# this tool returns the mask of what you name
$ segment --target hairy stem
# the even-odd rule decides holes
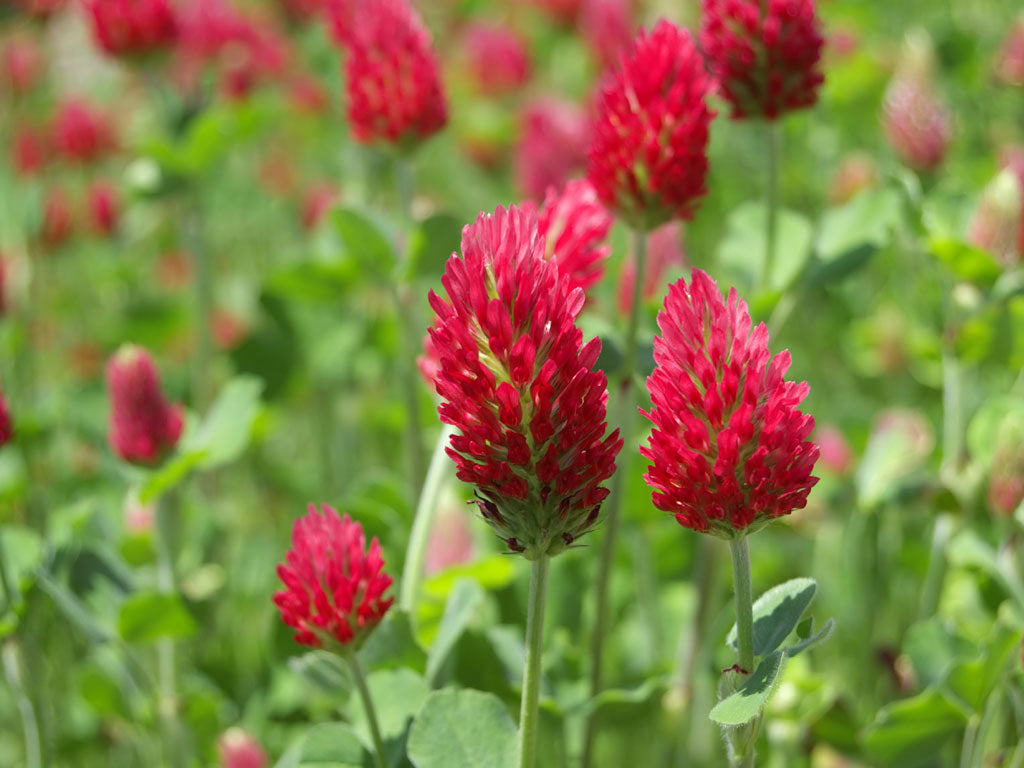
[[[730,549],[732,558],[735,595],[738,656],[738,665],[748,674],[753,674],[754,668],[752,593],[752,583],[749,548],[746,536],[730,540]]]
[[[543,632],[549,562],[548,556],[542,556],[531,563],[531,572],[526,633],[525,660],[519,729],[519,768],[534,768],[536,761],[539,715],[538,710],[541,676],[541,664],[543,645]]]
[[[180,768],[188,763],[183,748],[183,736],[178,717],[178,705],[176,689],[175,646],[173,639],[164,637],[158,640],[156,648],[157,655],[158,708],[163,730],[167,763],[173,768]],[[177,523],[178,509],[169,499],[157,500],[156,520],[157,589],[163,594],[173,594],[175,590],[174,559],[172,552],[173,531]]]
[[[767,172],[766,197],[765,258],[761,283],[762,288],[766,289],[770,286],[775,255],[775,247],[779,200],[780,131],[778,121],[774,120],[767,120],[765,127],[767,138],[766,158]]]
[[[345,654],[345,658],[348,663],[351,674],[365,712],[375,752],[375,763],[378,768],[385,768],[385,753],[376,712],[363,669],[357,655],[353,650]]]
[[[12,692],[21,717],[25,744],[25,762],[26,768],[39,768],[42,764],[41,749],[38,724],[33,704],[26,690],[22,679],[18,646],[14,640],[8,640],[4,645],[2,651],[4,674]]]

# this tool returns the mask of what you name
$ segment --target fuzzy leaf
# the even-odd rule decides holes
[[[414,720],[408,743],[408,756],[416,768],[513,768],[517,763],[517,728],[501,700],[494,695],[466,689],[444,689],[433,693],[428,697]]]
[[[785,651],[776,651],[761,660],[753,675],[736,691],[719,702],[710,712],[710,719],[722,725],[731,726],[743,725],[756,717],[764,706],[780,675],[785,655]]]
[[[765,592],[753,605],[753,613],[754,655],[764,656],[778,649],[786,638],[796,627],[815,596],[817,585],[814,579],[803,577],[790,580]],[[736,628],[734,624],[727,638],[727,644],[737,649]]]

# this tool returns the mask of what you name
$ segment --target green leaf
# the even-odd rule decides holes
[[[884,706],[877,714],[875,720],[864,734],[863,743],[865,750],[874,763],[882,765],[934,765],[936,755],[950,738],[956,735],[965,727],[967,719],[964,713],[936,688],[929,688],[916,696]]]
[[[383,669],[399,667],[407,667],[417,672],[424,673],[426,666],[426,653],[417,643],[413,634],[409,614],[397,608],[392,609],[369,637],[361,649],[360,654],[364,664],[371,669]]]
[[[501,700],[493,695],[471,690],[446,689],[430,694],[414,720],[408,743],[408,755],[415,768],[513,768],[518,763],[517,728]]]
[[[6,574],[6,582],[15,591],[11,596],[4,595],[4,609],[0,616],[0,638],[6,637],[15,631],[19,622],[19,616],[24,604],[22,598],[23,593],[29,589],[35,581],[35,571],[41,562],[43,553],[42,542],[38,534],[26,527],[18,525],[2,525],[0,529],[0,566]],[[6,603],[9,596],[11,604]]]
[[[1020,634],[1018,630],[1009,628],[1001,622],[997,622],[996,626],[988,637],[980,653],[973,658],[960,661],[949,670],[947,681],[949,689],[980,714],[989,696],[999,683],[1006,678],[1007,672],[1006,667],[1008,662],[1016,662],[1018,650],[1020,646]]]
[[[450,214],[440,213],[431,216],[420,223],[412,235],[410,243],[410,261],[409,270],[415,277],[435,282],[439,280],[448,258],[460,247],[462,223]]]
[[[131,596],[122,604],[119,617],[119,632],[125,641],[131,643],[149,643],[164,638],[182,638],[190,636],[196,630],[196,622],[179,598],[175,595],[152,592],[143,592]]]
[[[753,614],[754,620],[753,631],[754,655],[764,656],[775,651],[796,627],[814,598],[817,587],[814,579],[804,577],[790,580],[765,592],[753,605]],[[735,649],[737,646],[737,632],[734,624],[727,638],[727,643]]]
[[[785,655],[784,651],[778,650],[762,659],[754,673],[740,688],[717,704],[710,713],[710,719],[722,725],[731,726],[743,725],[753,719],[760,713],[780,676]]]
[[[989,254],[957,239],[946,237],[933,237],[929,242],[929,247],[933,255],[944,264],[959,278],[987,285],[995,282],[1002,272],[1001,267]]]
[[[750,286],[756,283],[762,271],[766,256],[765,247],[765,235],[767,216],[766,208],[762,202],[749,202],[741,205],[730,213],[727,220],[727,232],[719,248],[719,259],[722,266],[743,277]],[[784,209],[779,210],[775,235],[775,254],[768,286],[781,291],[793,284],[801,274],[810,257],[813,229],[807,218],[797,213]]]
[[[389,239],[368,213],[358,211],[352,208],[340,207],[331,212],[331,220],[348,257],[365,270],[365,274],[374,275],[383,280],[388,279],[397,261],[395,251]]]
[[[469,579],[461,579],[456,584],[450,595],[437,635],[428,653],[426,671],[428,680],[432,685],[436,684],[438,675],[456,643],[484,601],[484,591],[476,581]]]
[[[312,728],[292,747],[279,760],[274,768],[363,768],[372,765],[371,758],[353,732],[347,725],[340,723],[326,723]]]
[[[901,198],[895,189],[888,188],[864,190],[843,206],[827,210],[822,217],[816,243],[816,252],[820,263],[815,270],[815,280],[832,280],[841,277],[865,263],[877,250],[888,245],[894,228],[898,224],[902,210]]]
[[[814,647],[824,642],[830,638],[834,632],[835,626],[835,621],[831,617],[818,632],[794,644],[783,649],[788,657],[793,657],[804,651]]]
[[[399,668],[388,670],[382,670],[370,674],[366,680],[376,710],[381,736],[386,742],[401,741],[411,721],[419,710],[430,691],[425,679],[408,669]],[[360,703],[352,709],[353,729],[363,740],[364,744],[371,745],[372,741],[364,709]]]
[[[967,431],[967,443],[971,459],[986,468],[991,466],[992,460],[999,442],[1000,433],[1008,429],[1009,423],[1017,426],[1024,425],[1024,404],[1019,397],[1004,396],[987,399],[977,411],[969,423]]]
[[[315,650],[289,659],[289,666],[293,671],[315,687],[319,688],[333,697],[338,697],[339,693],[351,689],[351,683],[347,670],[338,656],[331,652],[320,650]]]

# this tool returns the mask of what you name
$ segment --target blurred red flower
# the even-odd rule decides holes
[[[583,36],[601,67],[610,67],[616,65],[619,59],[629,48],[634,36],[635,27],[630,0],[584,0],[581,12],[581,24]]]
[[[221,768],[266,768],[269,762],[268,756],[258,741],[253,735],[238,727],[233,727],[224,732],[217,741],[217,750]]]
[[[348,51],[346,66],[348,97],[348,114],[354,138],[361,142],[383,141],[408,149],[442,129],[447,123],[447,105],[440,78],[439,64],[431,47],[429,34],[409,0],[377,0],[361,6],[347,37]]]
[[[310,231],[316,228],[327,215],[336,202],[340,199],[340,192],[336,185],[329,182],[322,182],[312,186],[306,191],[302,204],[301,220],[303,228]]]
[[[1012,146],[1004,149],[1000,156],[1000,167],[1012,171],[1016,176],[1019,182],[1021,190],[1024,190],[1024,146]],[[1021,222],[1021,226],[1018,241],[1018,249],[1021,255],[1024,256],[1024,203],[1022,203]]]
[[[71,205],[67,196],[63,189],[59,187],[50,187],[46,192],[40,236],[41,244],[48,249],[56,249],[68,241],[73,233],[73,222]]]
[[[710,84],[689,32],[663,20],[649,34],[641,30],[619,69],[607,77],[601,91],[589,155],[588,176],[602,202],[636,229],[651,229],[673,218],[692,218],[699,197],[706,193],[708,127],[713,116],[705,101]]]
[[[879,178],[879,174],[875,160],[871,155],[863,152],[853,152],[844,157],[836,171],[829,188],[828,197],[830,203],[840,205],[850,201],[861,191],[876,184]]]
[[[559,272],[569,280],[570,290],[579,288],[586,292],[601,280],[610,250],[607,240],[614,218],[601,203],[589,181],[581,179],[568,182],[561,190],[550,187],[538,214],[538,232],[544,240],[544,256],[558,265]]]
[[[848,442],[842,432],[836,427],[832,425],[820,425],[814,434],[814,441],[819,447],[821,464],[828,470],[838,475],[843,476],[849,473],[855,459],[855,456]]]
[[[462,45],[467,59],[466,64],[469,75],[478,90],[484,94],[495,95],[514,91],[529,80],[531,73],[531,65],[526,45],[519,35],[504,25],[476,21],[467,24],[462,33]]]
[[[1021,261],[1021,250],[1022,214],[1024,210],[1024,189],[1019,178],[1012,169],[1005,168],[984,189],[968,225],[967,242],[990,253],[1002,266],[1009,267]]]
[[[32,90],[40,75],[43,55],[39,46],[32,37],[24,35],[9,35],[4,39],[2,53],[0,53],[0,87],[13,96],[23,96]]]
[[[326,640],[358,648],[385,615],[394,599],[382,597],[392,583],[392,578],[384,572],[384,562],[378,540],[374,537],[367,550],[362,526],[347,515],[341,516],[330,506],[322,504],[320,513],[311,503],[306,514],[294,523],[291,548],[286,555],[287,562],[278,566],[277,572],[285,588],[274,595],[273,601],[280,611],[285,624],[296,630],[295,640],[304,645],[321,647]]]
[[[935,91],[935,59],[931,40],[922,31],[908,34],[903,46],[894,76],[887,89],[884,99],[883,129],[890,145],[902,161],[917,172],[932,171],[942,163],[952,137],[952,116]]]
[[[814,0],[703,0],[704,13],[700,41],[720,94],[731,104],[733,119],[761,117],[773,120],[789,111],[810,106],[816,102],[818,89],[824,80],[819,66],[824,40],[821,33]]]
[[[1014,22],[998,55],[995,71],[997,78],[1003,83],[1013,86],[1024,86],[1024,14]]]
[[[525,108],[522,120],[522,134],[515,155],[515,171],[518,184],[524,195],[536,199],[542,199],[550,187],[560,188],[575,174],[584,168],[586,161],[586,149],[590,139],[590,126],[582,109],[572,103],[553,98],[542,98],[531,103]]]
[[[110,420],[109,439],[111,447],[125,461],[145,465],[155,465],[174,448],[180,438],[183,427],[183,411],[181,406],[169,404],[163,393],[158,372],[151,356],[144,348],[132,345],[123,345],[108,362],[106,377],[110,406]]]
[[[462,233],[462,256],[451,255],[442,280],[450,302],[430,291],[429,299],[437,317],[429,332],[441,363],[434,384],[443,401],[438,410],[442,421],[459,429],[446,452],[458,466],[458,479],[476,486],[477,503],[486,521],[512,551],[530,558],[558,554],[594,527],[607,490],[600,485],[612,475],[622,442],[617,430],[606,437],[607,378],[603,372],[593,370],[602,346],[597,338],[584,345],[575,320],[585,303],[582,289],[573,289],[553,261],[545,260],[535,215],[514,207],[482,215]]]
[[[19,175],[27,177],[37,174],[44,166],[49,154],[49,138],[46,132],[35,126],[29,125],[22,125],[15,128],[11,146],[13,157],[13,164]]]
[[[93,231],[100,235],[107,236],[111,235],[117,227],[119,216],[119,208],[117,191],[113,184],[105,180],[98,180],[91,183],[88,190],[88,218]]]
[[[689,285],[682,279],[671,285],[658,324],[662,334],[654,340],[655,372],[647,379],[653,406],[648,416],[655,428],[641,453],[652,462],[645,476],[657,508],[674,514],[681,526],[727,538],[742,536],[775,518],[805,506],[807,495],[818,479],[810,476],[820,450],[806,439],[814,428],[814,418],[796,409],[809,391],[808,385],[783,380],[791,361],[788,351],[770,358],[767,329],[762,323],[752,331],[747,304],[731,289],[726,303],[711,276],[694,268]]]
[[[70,99],[58,105],[51,129],[53,146],[64,159],[84,164],[94,163],[102,159],[116,149],[117,142],[113,125],[109,118],[93,106],[79,99]]]
[[[86,10],[91,21],[93,35],[96,45],[112,56],[131,58],[141,57],[162,51],[174,45],[178,36],[178,20],[175,7],[170,0],[86,0]]]

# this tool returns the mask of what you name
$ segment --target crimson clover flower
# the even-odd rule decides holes
[[[383,618],[393,602],[393,598],[385,598],[384,594],[392,584],[392,579],[384,570],[384,562],[379,542],[375,537],[367,548],[362,526],[347,515],[341,516],[330,505],[322,504],[320,512],[311,503],[306,515],[295,521],[291,547],[286,556],[286,563],[279,565],[277,572],[285,588],[274,595],[273,601],[280,610],[284,623],[296,630],[295,641],[305,645],[320,648],[326,640],[357,649]]]
[[[111,406],[109,438],[112,448],[125,461],[146,465],[155,464],[170,452],[178,442],[183,428],[183,414],[181,406],[168,404],[161,387],[160,378],[152,358],[146,350],[137,346],[125,345],[118,350],[108,363],[106,377]]]
[[[662,334],[654,339],[655,372],[647,379],[653,407],[646,415],[655,425],[647,445],[640,452],[652,462],[645,476],[657,508],[673,514],[682,526],[728,539],[743,537],[773,519],[805,506],[807,495],[818,479],[811,475],[820,450],[807,439],[814,427],[814,418],[796,408],[809,392],[808,384],[783,380],[791,362],[788,351],[772,357],[768,350],[768,331],[762,323],[752,330],[747,305],[732,288],[725,302],[713,278],[696,268],[688,285],[684,278],[671,285],[657,323]]]
[[[721,94],[731,105],[733,119],[760,117],[774,120],[789,111],[810,106],[816,102],[818,90],[824,79],[819,65],[824,42],[813,0],[705,0],[700,42]]]
[[[713,115],[705,101],[711,84],[689,32],[662,19],[649,34],[642,29],[616,71],[607,77],[600,93],[590,149],[587,175],[601,200],[635,229],[648,230],[674,218],[691,218],[696,209],[696,202],[706,191],[708,129]]]
[[[433,382],[443,401],[439,408],[441,420],[459,429],[446,452],[457,463],[459,479],[476,486],[477,503],[484,518],[511,549],[532,560],[560,553],[593,528],[608,490],[600,485],[612,475],[622,442],[617,430],[606,437],[607,377],[594,369],[601,347],[598,338],[585,344],[575,321],[584,304],[584,296],[545,254],[534,213],[514,207],[482,215],[462,232],[462,254],[450,256],[442,281],[448,295],[447,303],[431,290],[430,303],[437,316],[429,333],[440,363]]]

